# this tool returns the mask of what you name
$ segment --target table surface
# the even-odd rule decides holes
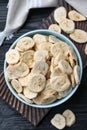
[[[87,130],[87,68],[85,68],[83,72],[83,76],[81,84],[79,87],[78,91],[65,103],[57,107],[53,108],[52,109],[49,113],[37,127],[35,127],[32,125],[24,118],[7,104],[0,98],[0,130],[41,130],[45,129],[56,130],[50,123],[51,118],[57,113],[61,113],[66,109],[71,109],[76,115],[76,119],[77,119],[75,124],[70,128],[67,128],[67,127],[63,130]],[[43,9],[34,9],[29,12],[28,18],[26,22],[22,28],[15,34],[12,40],[6,41],[4,42],[3,46],[0,47],[0,72],[3,71],[3,67],[4,61],[5,53],[9,48],[11,44],[12,44],[15,39],[22,35],[22,34],[31,30],[37,29],[41,26],[42,22],[42,20],[48,16],[54,9],[55,8],[45,8]],[[7,11],[7,7],[6,9],[7,3],[9,1],[5,0],[0,0],[0,31],[2,31],[4,29],[6,17]]]

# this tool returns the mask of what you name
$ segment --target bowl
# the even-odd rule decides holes
[[[71,42],[72,41],[68,39],[68,38],[61,34],[57,32],[49,30],[42,29],[40,30],[36,30],[28,32],[21,36],[11,45],[10,49],[14,48],[16,44],[22,37],[26,36],[30,36],[31,37],[36,34],[39,33],[40,34],[49,35],[53,35],[60,39],[60,40],[65,41],[68,45],[72,46],[72,47],[74,50],[77,56],[79,65],[80,67],[80,79],[81,81],[83,69],[82,64],[82,60],[79,52],[75,45]],[[57,106],[65,102],[75,93],[78,88],[79,85],[76,85],[69,94],[65,97],[59,100],[56,100],[56,101],[52,103],[47,105],[43,105],[31,104],[28,103],[24,100],[18,96],[18,95],[12,87],[7,78],[6,74],[6,70],[7,64],[5,59],[4,64],[4,74],[6,83],[8,87],[15,97],[23,103],[25,103],[27,105],[38,108],[49,108]]]

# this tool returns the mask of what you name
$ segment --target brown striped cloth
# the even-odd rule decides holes
[[[24,117],[35,126],[39,124],[41,121],[47,114],[50,110],[51,109],[47,109],[35,108],[31,107],[19,101],[11,92],[7,86],[5,80],[3,72],[0,74],[0,97],[8,103],[8,105],[9,105],[13,108]]]

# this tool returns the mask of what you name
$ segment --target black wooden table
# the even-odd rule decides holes
[[[77,119],[76,123],[70,128],[65,128],[65,130],[87,130],[87,84],[87,68],[85,68],[83,74],[83,76],[81,84],[79,87],[78,91],[65,103],[57,107],[53,108],[52,109],[49,113],[39,125],[40,126],[35,127],[30,124],[26,119],[22,118],[20,114],[19,114],[13,109],[9,106],[1,99],[0,100],[0,130],[45,130],[43,129],[50,130],[56,130],[50,123],[51,118],[57,113],[62,113],[66,108],[70,109],[75,112]],[[28,16],[28,18],[26,22],[22,28],[16,33],[13,39],[9,41],[5,41],[3,45],[3,46],[0,47],[0,72],[3,71],[3,67],[4,61],[5,53],[9,48],[13,41],[24,33],[29,31],[32,30],[40,28],[41,24],[42,24],[42,20],[48,16],[53,10],[55,8],[45,8],[43,9],[37,9],[31,10]],[[6,6],[8,1],[6,0],[0,0],[0,30],[1,32],[4,28],[6,18],[7,10]]]

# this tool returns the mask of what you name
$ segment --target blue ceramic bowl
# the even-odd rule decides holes
[[[76,47],[68,38],[61,34],[57,32],[48,30],[44,30],[40,29],[42,30],[29,31],[31,32],[26,33],[18,38],[11,46],[10,49],[14,48],[16,44],[19,40],[20,39],[25,36],[30,36],[31,37],[36,34],[39,33],[40,34],[49,35],[53,35],[60,39],[60,40],[65,41],[68,45],[72,46],[72,47],[74,50],[77,56],[80,68],[80,79],[81,81],[83,69],[82,64],[82,60],[78,50]],[[48,108],[57,106],[63,103],[69,99],[76,91],[78,87],[78,85],[76,85],[70,93],[65,97],[59,100],[57,100],[54,102],[48,105],[42,105],[30,104],[26,102],[26,101],[19,97],[15,90],[13,89],[7,78],[6,74],[6,70],[7,64],[5,59],[4,64],[4,74],[7,85],[10,90],[17,99],[26,104],[33,107],[42,108]]]

